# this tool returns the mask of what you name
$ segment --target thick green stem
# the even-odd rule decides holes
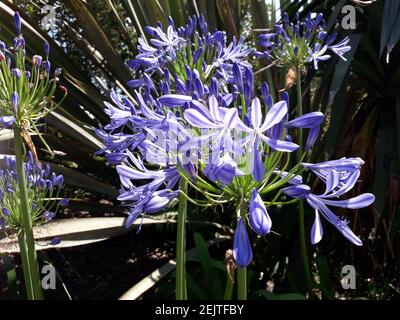
[[[300,246],[304,272],[307,289],[311,298],[312,296],[312,281],[309,263],[308,258],[306,238],[305,232],[304,211],[304,205],[303,200],[299,200],[299,228]],[[302,101],[301,78],[301,69],[299,66],[297,69],[297,81],[296,85],[297,91],[297,115],[298,117],[302,115]],[[300,146],[304,145],[303,144],[303,137],[302,130],[301,127],[298,131],[298,142]],[[298,163],[302,161],[302,151],[300,147],[297,153],[297,157]]]
[[[238,267],[237,271],[238,293],[238,300],[247,300],[247,269],[246,267],[242,268]],[[242,201],[239,208],[237,212],[238,219],[242,218],[246,220],[246,203],[242,198]]]
[[[18,240],[19,246],[22,265],[24,278],[25,282],[26,293],[27,297],[29,300],[33,300],[34,298],[33,282],[32,280],[31,271],[29,267],[28,251],[27,248],[26,241],[23,230],[21,230],[18,236]]]
[[[232,299],[233,285],[233,281],[229,275],[227,275],[226,286],[224,296],[224,300],[230,300]],[[234,271],[232,272],[234,273]],[[234,278],[234,274],[233,275]]]
[[[16,166],[17,170],[20,201],[20,207],[22,227],[19,236],[19,244],[23,266],[23,270],[28,299],[33,300],[40,300],[43,298],[38,265],[35,247],[35,243],[33,234],[31,213],[29,203],[27,186],[25,177],[23,155],[23,143],[21,135],[21,131],[19,127],[15,125],[14,130],[14,142],[16,161]]]
[[[187,300],[186,275],[186,227],[187,205],[187,200],[182,193],[179,196],[178,218],[177,229],[176,256],[177,254],[176,263],[176,300]],[[180,189],[183,193],[187,194],[187,181],[181,177],[180,184]]]

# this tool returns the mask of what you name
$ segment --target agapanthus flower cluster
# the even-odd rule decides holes
[[[229,69],[222,65],[215,68],[208,81],[204,75],[208,67],[197,69],[185,64],[184,71],[184,81],[180,78],[182,74],[173,73],[173,67],[165,69],[158,81],[158,89],[151,78],[152,74],[144,73],[140,81],[147,79],[135,90],[135,102],[113,92],[111,96],[113,104],[106,102],[106,111],[112,121],[103,129],[97,130],[97,134],[103,139],[105,147],[102,151],[110,164],[116,165],[122,186],[118,199],[130,208],[126,223],[127,227],[143,214],[151,214],[167,208],[178,195],[182,195],[191,203],[204,207],[232,203],[238,208],[237,224],[234,240],[233,254],[238,267],[244,267],[252,261],[251,245],[247,232],[247,224],[257,235],[264,236],[271,231],[272,221],[268,213],[270,207],[294,202],[301,197],[287,188],[281,189],[287,184],[297,188],[304,186],[300,172],[310,164],[293,163],[293,151],[301,152],[303,160],[316,141],[324,117],[321,112],[313,112],[291,119],[289,109],[289,95],[283,92],[280,101],[273,101],[267,83],[262,84],[259,96],[255,88],[254,75],[251,65],[237,59],[229,62]],[[350,188],[348,184],[352,178],[333,162],[329,174],[338,173],[339,179],[329,180],[329,193],[320,197],[310,193],[306,198],[313,208],[317,208],[328,218],[321,203],[334,205],[323,200],[330,196],[339,196]],[[174,41],[175,37],[193,34],[191,26],[187,33],[185,28],[175,30],[171,21],[167,31],[170,45],[161,45],[157,48],[163,64],[167,55],[171,60],[166,63],[173,65],[183,63],[180,49],[186,42]],[[202,195],[202,199],[194,199],[178,188],[180,181],[185,181],[191,188]],[[296,141],[298,129],[309,131],[306,142]],[[335,224],[341,220],[332,213],[327,220]],[[229,81],[217,71],[224,69],[230,74]],[[280,199],[283,190],[286,195],[294,196],[295,200]],[[207,50],[214,50],[213,46],[204,46],[202,54],[208,55]],[[161,38],[162,27],[151,30]],[[226,47],[233,48],[239,44],[234,42]],[[362,205],[372,201],[370,197]],[[326,174],[319,171],[320,178]],[[317,224],[318,229],[322,231],[321,224]],[[316,168],[324,164],[315,164]]]
[[[169,85],[184,86],[187,79],[187,69],[195,72],[203,83],[207,83],[214,75],[228,82],[232,80],[232,71],[233,63],[238,64],[240,68],[248,68],[252,66],[245,59],[253,50],[244,45],[242,37],[239,41],[235,39],[227,45],[224,33],[220,31],[209,32],[203,16],[198,17],[194,16],[189,19],[186,26],[176,28],[171,17],[165,30],[160,22],[156,27],[149,27],[144,28],[152,38],[147,42],[145,38],[139,38],[138,52],[140,53],[126,64],[135,71],[142,70],[144,72],[141,78],[129,81],[128,85],[134,88],[146,86],[153,90],[153,78],[167,79],[171,77]],[[161,91],[165,93],[171,89],[165,84],[161,84]]]
[[[43,169],[33,158],[32,154],[28,152],[28,161],[24,163],[25,176],[29,198],[29,204],[31,211],[32,225],[39,224],[48,222],[54,218],[56,214],[57,207],[67,205],[67,199],[56,200],[59,196],[60,191],[64,185],[64,179],[62,175],[57,175],[51,171],[50,167],[47,163]],[[0,167],[0,229],[6,229],[12,231],[20,231],[22,224],[21,200],[19,196],[19,187],[18,176],[15,157],[11,156],[5,156],[2,160],[2,164]]]
[[[34,55],[28,58],[25,49],[25,40],[21,32],[21,19],[17,11],[14,18],[17,34],[12,44],[8,47],[4,42],[0,41],[0,129],[11,128],[15,125],[27,130],[31,130],[37,133],[36,122],[40,119],[44,117],[56,107],[53,97],[58,86],[58,77],[61,73],[60,67],[52,70],[49,58],[49,44],[45,41],[44,48],[44,57],[40,55]],[[59,88],[64,92],[65,98],[66,90],[63,86]]]
[[[288,65],[303,66],[307,63],[313,63],[314,68],[317,70],[319,61],[325,61],[331,58],[331,54],[334,53],[342,59],[346,61],[345,55],[351,48],[348,44],[350,40],[347,36],[339,42],[335,43],[337,37],[337,33],[328,35],[322,13],[317,14],[315,18],[311,18],[311,14],[307,15],[304,20],[300,20],[297,13],[294,22],[290,22],[287,13],[284,13],[280,22],[275,25],[272,32],[259,35],[259,45],[264,48],[264,52],[258,52],[258,55],[268,58],[269,60],[278,64]]]

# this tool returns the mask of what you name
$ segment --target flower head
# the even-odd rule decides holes
[[[352,48],[348,45],[349,38],[345,38],[337,44],[333,44],[336,38],[336,34],[327,37],[325,22],[322,14],[318,14],[315,18],[311,18],[310,14],[306,16],[304,20],[300,21],[297,15],[293,23],[289,22],[288,14],[284,12],[282,21],[274,26],[273,32],[259,35],[259,45],[264,48],[264,52],[258,52],[257,55],[266,57],[277,64],[302,66],[308,63],[313,63],[314,69],[318,70],[318,62],[331,59],[330,51],[346,61],[344,55]]]
[[[327,207],[330,206],[352,209],[357,209],[366,207],[373,203],[376,197],[369,193],[365,193],[355,197],[344,200],[331,200],[343,195],[352,189],[360,176],[360,168],[363,162],[360,158],[341,158],[343,159],[329,161],[317,164],[304,163],[303,166],[313,171],[325,184],[325,192],[322,194],[313,194],[309,186],[302,184],[295,185],[282,189],[282,192],[291,197],[295,198],[306,199],[309,204],[315,211],[315,220],[311,232],[311,241],[313,244],[317,243],[322,239],[323,231],[319,215],[322,214],[325,219],[338,229],[349,241],[358,246],[362,245],[361,241],[351,230],[348,226],[348,221],[340,219]]]
[[[51,199],[57,197],[64,185],[64,181],[63,177],[52,172],[48,164],[41,168],[33,158],[32,154],[28,153],[28,161],[24,163],[24,170],[26,178],[28,192],[31,208],[32,224],[39,224],[47,222],[54,218],[55,213],[49,210],[53,205],[52,201],[47,199]],[[3,226],[17,231],[21,227],[20,212],[19,183],[15,157],[7,156],[2,159],[4,164],[0,169],[0,218],[3,222]]]

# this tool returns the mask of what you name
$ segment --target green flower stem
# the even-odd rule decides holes
[[[20,204],[22,228],[20,232],[19,239],[20,251],[24,269],[23,271],[26,284],[27,294],[28,299],[33,300],[39,300],[43,299],[42,290],[40,280],[39,271],[35,247],[35,243],[33,233],[31,212],[29,204],[27,186],[25,178],[23,155],[23,143],[21,135],[21,131],[19,127],[15,125],[14,130],[14,141],[18,179],[20,200]]]
[[[176,254],[176,300],[187,300],[186,275],[186,227],[187,205],[187,199],[182,195],[187,193],[187,187],[188,185],[186,180],[181,178],[180,181],[180,188],[181,192],[179,196],[178,215],[177,231]]]
[[[246,267],[242,268],[238,267],[237,272],[237,276],[238,276],[237,280],[238,284],[238,300],[247,300],[247,269]],[[246,203],[243,198],[237,212],[238,219],[241,218],[246,219]]]
[[[307,247],[305,231],[304,212],[304,204],[303,200],[299,200],[299,228],[300,246],[304,272],[307,289],[310,297],[312,297],[312,281],[309,262],[308,259]],[[301,78],[301,68],[299,65],[297,68],[297,79],[296,83],[297,95],[297,115],[298,117],[302,115],[302,101]],[[298,129],[298,142],[301,147],[303,144],[303,136],[302,129]],[[298,163],[302,162],[302,150],[298,149],[297,155]]]
[[[18,240],[19,246],[22,265],[25,284],[27,299],[32,300],[34,300],[34,296],[35,296],[33,288],[33,283],[32,278],[31,271],[29,267],[29,261],[25,235],[22,229],[18,235]]]
[[[233,282],[230,276],[228,275],[227,274],[226,285],[226,286],[224,294],[224,300],[230,300],[232,299],[233,287]],[[234,271],[232,272],[234,273]],[[233,275],[234,278],[234,274]]]

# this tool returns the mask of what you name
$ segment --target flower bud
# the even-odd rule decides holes
[[[17,35],[20,35],[21,33],[21,20],[20,16],[18,12],[15,12],[14,16],[13,17],[14,22],[16,29]]]
[[[47,58],[49,56],[50,46],[48,42],[46,40],[44,43],[44,53]]]
[[[19,96],[17,92],[13,92],[11,96],[11,106],[13,110],[14,114],[17,114],[19,104],[20,100]]]
[[[16,68],[13,68],[11,71],[12,76],[16,78],[18,80],[19,80],[21,76],[21,72],[20,69]]]
[[[256,188],[254,188],[251,195],[250,204],[250,225],[253,230],[258,234],[264,236],[269,233],[272,225],[272,222],[269,216],[266,208],[263,202],[261,197]]]
[[[40,66],[42,63],[42,57],[39,55],[34,55],[32,58],[32,63],[34,67],[40,67]]]
[[[238,222],[236,230],[234,236],[233,251],[233,255],[236,263],[239,267],[243,268],[250,264],[252,260],[253,256],[251,246],[246,229],[246,226],[243,218],[240,218]]]
[[[42,65],[47,75],[51,74],[50,73],[51,65],[49,61],[47,60],[45,61],[44,61]]]

